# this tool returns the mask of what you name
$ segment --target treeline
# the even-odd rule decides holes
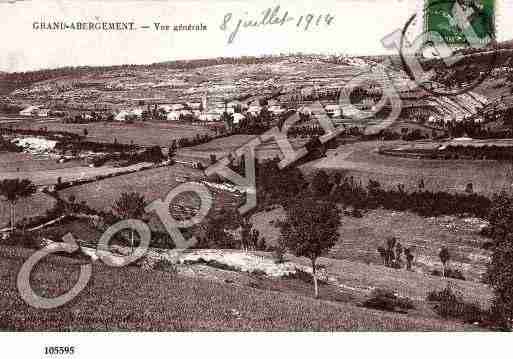
[[[431,217],[445,215],[470,215],[486,219],[491,203],[490,199],[484,196],[472,193],[472,185],[467,186],[467,193],[451,193],[443,191],[432,192],[425,189],[424,181],[420,180],[417,190],[410,192],[406,192],[404,184],[397,184],[396,188],[390,189],[384,189],[379,181],[370,179],[366,186],[355,180],[353,176],[343,178],[338,172],[331,178],[323,171],[319,171],[311,182],[312,189],[317,196],[328,197],[333,201],[338,202],[346,206],[352,206],[356,211],[357,216],[360,209],[372,209],[381,208],[400,211],[410,211],[426,217]]]
[[[513,146],[499,146],[493,145],[487,146],[476,147],[472,146],[449,146],[445,149],[435,154],[436,158],[451,159],[461,159],[484,160],[513,161]]]
[[[24,129],[8,127],[0,127],[0,135],[9,135],[16,134],[26,136],[42,136],[48,139],[53,140],[60,141],[64,140],[75,141],[81,140],[82,136],[77,134],[68,132],[60,131],[50,131],[46,128],[36,129]]]
[[[211,141],[216,138],[221,137],[219,136],[213,136],[209,134],[195,134],[197,135],[192,138],[184,137],[185,138],[180,138],[176,140],[173,140],[172,143],[171,147],[175,149],[182,148],[191,147],[206,143]]]
[[[22,152],[23,150],[23,148],[19,146],[15,143],[13,143],[7,140],[2,136],[0,136],[0,152]]]
[[[84,151],[99,152],[127,152],[134,151],[141,148],[140,146],[132,144],[128,144],[118,143],[116,139],[111,143],[88,141],[84,141],[81,137],[70,140],[71,139],[62,139],[56,144],[55,149],[65,152],[65,151],[78,152]]]
[[[257,194],[262,205],[278,204],[286,206],[290,199],[302,195],[308,192],[320,199],[331,201],[353,209],[352,214],[357,217],[362,215],[361,211],[381,208],[398,211],[410,211],[421,216],[432,217],[446,215],[470,215],[481,218],[487,218],[492,202],[489,198],[472,192],[472,186],[468,186],[468,191],[464,193],[451,193],[443,191],[433,192],[425,189],[424,181],[420,179],[418,187],[414,192],[406,192],[404,184],[399,184],[393,189],[384,189],[380,182],[372,179],[365,185],[358,181],[353,176],[343,177],[339,172],[330,176],[324,171],[317,172],[311,181],[307,181],[299,169],[293,167],[280,170],[278,166],[279,159],[273,159],[257,164]]]
[[[406,151],[393,151],[385,149],[380,149],[380,154],[404,157],[419,157],[428,159],[449,160],[491,160],[513,162],[513,146],[506,146],[488,145],[477,147],[478,146],[451,145],[442,150],[417,149]]]

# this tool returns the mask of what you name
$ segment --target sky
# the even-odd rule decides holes
[[[406,22],[420,7],[422,0],[319,0],[311,1],[283,0],[279,1],[221,0],[132,1],[122,0],[99,1],[69,0],[28,0],[11,3],[0,0],[0,12],[3,20],[0,24],[1,43],[0,62],[0,71],[15,72],[67,66],[93,65],[144,64],[181,59],[208,58],[212,57],[273,54],[302,52],[309,53],[364,55],[397,53],[397,51],[384,49],[381,38],[403,27]],[[35,23],[56,21],[69,23],[80,22],[134,22],[138,30],[121,32],[87,31],[46,31],[33,29]],[[281,19],[286,10],[293,19],[284,25],[271,25],[240,29],[230,44],[228,40],[239,19],[259,21],[264,10],[280,6],[277,16]],[[207,26],[207,31],[188,32],[156,31],[153,23],[170,24],[203,24]],[[314,15],[308,30],[295,26],[302,15],[304,26],[308,14]],[[329,26],[325,20],[328,14],[334,17]],[[513,28],[498,21],[505,29]],[[318,15],[322,20],[316,26]],[[144,30],[139,26],[151,26]]]

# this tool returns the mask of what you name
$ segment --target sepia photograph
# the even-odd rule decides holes
[[[284,1],[210,0],[145,1],[1,0],[0,109],[0,341],[3,347],[19,335],[16,346],[36,347],[31,357],[97,357],[99,352],[80,353],[79,339],[106,338],[106,334],[167,333],[163,340],[181,340],[170,333],[268,333],[262,339],[272,341],[287,333],[297,333],[296,341],[324,347],[313,338],[322,333],[360,333],[358,348],[364,348],[378,333],[437,333],[444,340],[471,332],[474,346],[493,332],[508,341],[513,324],[513,25],[513,0],[368,0]],[[128,335],[111,347],[141,340]],[[247,336],[238,345],[254,345],[255,336]],[[429,348],[427,338],[414,342]],[[404,338],[391,346],[399,347],[409,340]]]

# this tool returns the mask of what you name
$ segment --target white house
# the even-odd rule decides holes
[[[209,112],[203,113],[199,116],[199,118],[201,121],[205,121],[209,122],[218,121],[220,120],[220,115],[218,112],[210,111]]]
[[[167,114],[167,120],[170,121],[176,121],[180,119],[180,116],[184,116],[193,115],[193,112],[192,112],[188,110],[182,110],[180,111],[172,111]]]
[[[160,105],[159,104],[158,109],[164,110],[166,114],[167,113],[168,113],[172,111],[172,106],[170,105]]]
[[[233,116],[233,123],[235,124],[239,124],[243,119],[244,121],[245,117],[243,114],[239,113],[234,113]]]
[[[38,106],[30,106],[24,109],[25,110],[20,111],[19,115],[24,116],[33,116],[35,113],[40,107]]]
[[[48,109],[37,109],[35,112],[37,116],[42,117],[48,117],[50,113],[50,110]]]
[[[167,120],[170,121],[178,121],[180,116],[180,113],[176,111],[169,111],[171,112],[167,113]]]
[[[125,121],[127,116],[129,115],[129,112],[124,110],[123,110],[116,114],[115,113],[114,120],[117,121]]]
[[[125,110],[120,111],[119,113],[115,114],[114,119],[116,121],[126,121],[128,116],[129,117],[134,117],[134,116],[138,119],[140,119],[144,110],[141,108],[137,108],[129,111]]]
[[[262,107],[258,105],[252,105],[248,108],[247,112],[252,114],[255,115],[259,115],[262,109]]]
[[[334,117],[342,117],[343,113],[342,108],[341,106],[337,104],[332,104],[334,105],[326,105],[324,109],[328,115],[330,115]]]
[[[274,115],[279,115],[283,114],[286,110],[284,109],[279,105],[274,105],[269,107],[269,112],[270,112]]]
[[[194,110],[198,110],[200,109],[202,105],[201,102],[190,102],[186,104],[190,107],[190,108]]]

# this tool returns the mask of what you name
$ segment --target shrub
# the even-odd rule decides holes
[[[154,263],[153,268],[155,270],[164,271],[175,275],[178,274],[178,270],[176,265],[167,259],[161,258]]]
[[[394,312],[398,310],[407,310],[414,309],[415,307],[412,300],[409,298],[403,297],[399,297],[392,291],[388,289],[377,288],[372,291],[368,298],[363,304],[364,307],[368,308]]]
[[[466,302],[462,299],[461,294],[453,291],[451,287],[448,287],[440,291],[433,291],[428,294],[427,300],[433,302],[437,302],[433,308],[436,313],[445,319],[459,319],[466,323],[482,323],[488,315],[485,313],[478,304]]]
[[[460,270],[448,268],[445,272],[445,277],[459,280],[466,280],[465,276],[463,274]],[[441,277],[442,275],[442,273],[438,270],[436,269],[431,272],[431,275]]]
[[[285,250],[282,246],[278,245],[277,247],[273,249],[273,255],[275,262],[275,263],[279,264],[284,263],[284,258]]]
[[[287,279],[296,279],[304,282],[310,284],[314,284],[312,274],[302,269],[298,268],[297,267],[295,273],[290,273],[282,278]],[[318,278],[317,280],[319,285],[324,285],[328,283],[324,280],[324,279]]]
[[[14,232],[6,234],[5,238],[2,239],[2,244],[10,246],[18,246],[26,248],[35,249],[40,249],[40,244],[39,246],[40,240],[37,238],[35,238],[34,234],[29,233],[16,230]]]
[[[205,265],[209,266],[213,268],[229,271],[233,271],[237,272],[241,271],[239,269],[233,266],[220,262],[216,260],[206,260],[202,258],[198,258],[200,259],[188,261],[190,260],[188,260],[184,261],[184,264],[189,265]]]

